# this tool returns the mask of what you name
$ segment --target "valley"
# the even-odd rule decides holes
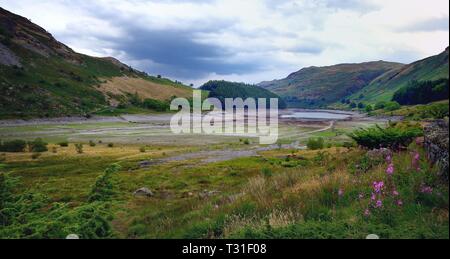
[[[114,57],[99,57],[78,53],[28,18],[17,15],[0,7],[0,239],[62,239],[70,237],[89,239],[364,239],[374,235],[382,239],[449,239],[448,136],[449,118],[448,47],[442,52],[408,64],[392,61],[374,61],[305,67],[281,79],[253,84],[220,80],[265,78],[308,57],[312,62],[335,60],[332,49],[344,50],[330,41],[328,48],[295,45],[305,42],[294,34],[275,30],[271,37],[284,37],[258,44],[251,25],[246,29],[244,41],[218,34],[224,31],[236,31],[241,25],[211,30],[209,22],[192,31],[178,39],[185,32],[162,29],[141,33],[141,29],[116,28],[122,21],[110,24],[104,20],[68,26],[62,36],[76,36],[77,40],[94,40],[89,45],[108,43],[100,52],[119,56],[153,75],[123,63]],[[260,132],[251,130],[272,126],[272,118],[276,127],[277,141],[262,145]],[[112,25],[98,36],[79,37],[75,32],[104,24]],[[178,126],[176,107],[187,114],[188,127],[176,134],[170,126]],[[233,48],[226,49],[228,44],[208,46],[209,37],[231,39]],[[216,122],[223,124],[216,134],[202,134],[204,128],[216,126]],[[392,48],[375,46],[372,50],[385,56]],[[270,100],[274,102],[278,117],[268,115]],[[154,1],[154,5],[173,5],[178,1]],[[170,17],[170,27],[180,24],[190,26]],[[180,80],[205,81],[199,86]],[[352,60],[359,53],[353,49],[347,57]],[[254,118],[250,114],[256,111],[264,117]],[[245,45],[245,53],[233,56]],[[137,41],[148,34],[145,44]],[[325,3],[317,7],[331,11]],[[103,38],[111,30],[118,34]],[[229,126],[232,131],[219,131]],[[189,2],[184,8],[196,5]]]

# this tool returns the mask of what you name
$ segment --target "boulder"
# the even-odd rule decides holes
[[[448,181],[449,179],[449,150],[448,152],[449,144],[449,127],[448,120],[441,120],[432,123],[425,127],[424,134],[424,146],[426,150],[428,158],[432,163],[436,164],[439,168],[439,172],[440,176],[443,180]]]
[[[142,188],[141,188],[137,190],[133,193],[134,196],[139,197],[153,197],[154,195],[152,191],[149,189],[144,187]]]

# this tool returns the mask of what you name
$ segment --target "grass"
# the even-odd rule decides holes
[[[392,111],[379,110],[372,112],[372,115],[383,116],[402,116],[408,119],[414,120],[433,119],[433,114],[432,114],[428,111],[431,107],[435,105],[439,105],[448,106],[449,104],[449,100],[443,100],[445,101],[434,102],[429,104],[423,105],[419,105],[403,106],[398,110]]]
[[[92,186],[109,164],[118,163],[123,169],[113,176],[115,195],[111,206],[114,237],[121,238],[338,238],[363,238],[373,232],[384,238],[448,238],[448,186],[439,183],[425,160],[421,160],[421,172],[410,171],[411,156],[408,151],[394,155],[395,168],[399,168],[395,180],[405,205],[401,208],[389,207],[389,211],[366,218],[363,214],[368,202],[372,181],[387,180],[383,163],[372,168],[365,174],[356,174],[350,169],[366,152],[358,149],[332,148],[321,151],[304,151],[274,150],[261,153],[261,157],[245,158],[216,163],[202,164],[196,160],[176,161],[156,164],[144,169],[137,166],[140,161],[158,159],[180,153],[191,152],[195,147],[148,146],[145,154],[139,151],[140,145],[115,145],[110,149],[105,143],[92,147],[85,145],[83,154],[78,155],[72,143],[67,147],[58,147],[58,153],[46,152],[36,159],[32,159],[30,153],[6,154],[3,170],[21,177],[18,190],[32,190],[42,192],[50,197],[50,202],[62,202],[75,207],[85,203]],[[442,196],[423,197],[412,191],[423,182],[432,185]],[[140,187],[147,187],[155,193],[155,198],[134,198],[132,193]],[[423,149],[412,145],[409,151],[419,150],[423,156]],[[344,195],[339,198],[338,189],[344,189]],[[364,200],[357,199],[360,193],[364,194]],[[285,167],[288,160],[292,165]]]

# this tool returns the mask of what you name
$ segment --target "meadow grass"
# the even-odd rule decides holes
[[[393,159],[396,171],[392,179],[386,176],[386,162],[373,162],[364,173],[354,169],[367,162],[363,158],[367,152],[359,149],[334,148],[317,151],[277,150],[261,152],[259,157],[243,158],[215,163],[202,163],[197,159],[159,163],[142,168],[137,164],[142,161],[150,161],[185,153],[195,152],[196,147],[147,146],[144,154],[138,145],[115,145],[111,149],[107,144],[85,145],[83,154],[78,154],[72,142],[68,147],[55,146],[58,152],[46,152],[36,159],[31,159],[32,153],[6,153],[1,170],[21,178],[16,192],[24,190],[40,192],[50,197],[49,204],[57,202],[76,207],[86,203],[91,189],[96,180],[110,164],[120,164],[121,170],[112,177],[114,193],[111,205],[111,222],[115,237],[120,238],[364,238],[373,232],[384,238],[448,238],[448,186],[439,181],[424,157],[423,148],[412,145],[408,151],[395,154]],[[394,182],[403,206],[398,206],[390,195],[386,194],[384,207],[379,209],[372,208],[370,199],[374,181]],[[134,197],[133,192],[142,187],[150,188],[155,195],[149,198]],[[419,172],[411,167],[411,152],[418,151],[421,156]],[[425,194],[420,191],[424,185],[433,187],[433,193]],[[370,207],[370,215],[363,214]]]

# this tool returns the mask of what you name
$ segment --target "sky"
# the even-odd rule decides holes
[[[443,0],[39,0],[0,0],[0,6],[8,10],[31,19],[35,23],[43,27],[58,39],[78,52],[94,56],[112,56],[140,70],[198,86],[210,80],[226,80],[251,83],[283,78],[291,73],[310,66],[323,66],[344,63],[355,63],[380,60],[408,63],[442,52],[449,44],[449,0]]]

